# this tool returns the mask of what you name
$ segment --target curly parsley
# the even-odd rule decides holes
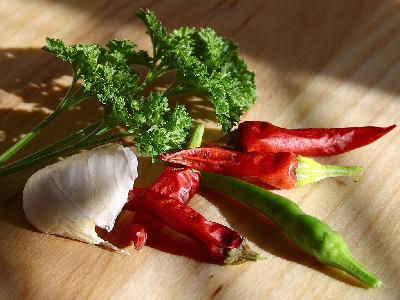
[[[80,44],[69,46],[59,39],[48,38],[44,50],[52,53],[58,58],[70,64],[73,71],[71,87],[54,112],[39,124],[28,134],[0,156],[0,164],[3,164],[33,139],[51,121],[59,114],[89,99],[96,99],[104,106],[104,117],[97,122],[72,134],[61,140],[11,164],[0,167],[0,175],[4,175],[51,157],[117,140],[124,136],[132,137],[139,152],[151,155],[154,158],[163,153],[181,148],[186,141],[192,120],[182,103],[170,108],[168,98],[177,95],[196,95],[210,101],[214,107],[218,122],[228,132],[239,120],[241,116],[255,102],[255,88],[254,73],[249,71],[244,61],[240,58],[237,44],[226,38],[219,36],[210,28],[199,29],[183,27],[169,33],[150,10],[142,9],[136,14],[145,24],[153,45],[152,57],[145,51],[137,49],[137,45],[128,40],[110,40],[105,47],[98,45],[84,45]],[[177,75],[165,91],[148,91],[151,82],[172,71]],[[148,68],[146,78],[142,81],[134,65],[142,65]],[[115,134],[116,128],[121,129]]]

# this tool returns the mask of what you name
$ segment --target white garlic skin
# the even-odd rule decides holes
[[[109,231],[113,228],[116,218],[127,201],[128,193],[137,177],[137,157],[130,149],[119,145],[112,144],[74,155],[40,170],[31,176],[26,183],[23,193],[23,209],[28,220],[32,225],[42,232],[59,235],[93,244],[101,244],[113,247],[108,243],[100,238],[95,231],[95,225]]]

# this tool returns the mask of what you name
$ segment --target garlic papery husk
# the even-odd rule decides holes
[[[100,238],[95,231],[95,225],[109,231],[113,228],[115,220],[128,198],[128,193],[137,177],[137,157],[130,149],[119,145],[112,144],[74,155],[40,170],[31,176],[26,183],[23,193],[23,209],[28,220],[31,224],[42,232],[59,235],[93,244],[100,244],[112,247],[109,243]]]

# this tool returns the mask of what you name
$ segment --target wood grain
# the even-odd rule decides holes
[[[244,119],[268,120],[285,127],[335,127],[373,124],[384,126],[400,122],[399,80],[400,76],[400,4],[396,1],[361,0],[349,1],[268,0],[240,1],[235,0],[207,1],[105,1],[1,0],[0,6],[0,152],[8,147],[22,134],[29,130],[53,109],[68,84],[70,72],[67,66],[40,50],[46,36],[59,37],[71,43],[97,42],[103,43],[112,38],[132,38],[141,48],[149,49],[150,45],[143,26],[132,14],[140,7],[152,8],[169,29],[181,26],[209,26],[237,41],[251,69],[257,73],[258,101]],[[129,248],[132,256],[123,256],[97,247],[66,239],[39,233],[27,223],[21,208],[21,193],[23,185],[33,169],[0,179],[0,299],[288,299],[400,299],[400,262],[398,251],[400,244],[400,207],[399,128],[372,145],[325,161],[330,163],[362,165],[366,168],[362,180],[358,185],[344,179],[329,180],[304,188],[280,193],[298,202],[305,211],[326,221],[347,240],[356,257],[382,278],[384,286],[376,290],[367,290],[339,272],[323,266],[298,250],[273,226],[264,218],[237,203],[197,196],[191,205],[213,220],[229,224],[255,243],[266,259],[262,261],[238,266],[224,267],[197,261],[189,250],[174,254],[156,244],[139,251]],[[29,152],[64,135],[101,114],[96,107],[86,106],[77,111],[65,113],[23,152]],[[142,159],[140,185],[145,185],[156,175],[159,168]],[[189,242],[165,230],[160,237],[169,243],[184,244]],[[211,128],[216,128],[208,116],[200,115]],[[216,132],[210,129],[207,134],[214,137]]]

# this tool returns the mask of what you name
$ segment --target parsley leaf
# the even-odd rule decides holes
[[[229,130],[239,121],[240,117],[255,102],[255,83],[254,74],[247,69],[247,65],[239,56],[239,50],[238,45],[226,38],[218,36],[215,31],[210,28],[197,29],[185,27],[175,30],[167,36],[165,28],[150,10],[141,10],[137,15],[144,21],[153,42],[156,46],[155,54],[161,61],[160,65],[169,70],[176,70],[177,76],[174,88],[177,93],[181,91],[201,95],[209,100],[214,105],[219,122],[225,130]]]
[[[66,62],[70,63],[74,71],[77,72],[80,70],[84,70],[89,67],[97,63],[98,59],[101,54],[102,48],[98,45],[85,45],[79,44],[71,46],[67,46],[62,40],[57,39],[47,38],[47,45],[42,49],[52,53],[62,60]]]
[[[105,46],[76,44],[68,46],[60,39],[47,38],[47,44],[43,49],[53,54],[58,58],[70,64],[73,70],[73,76],[71,86],[53,113],[46,118],[30,132],[0,156],[0,175],[10,173],[48,158],[103,144],[107,142],[119,140],[123,136],[131,135],[139,152],[148,154],[155,158],[160,154],[182,148],[188,135],[192,120],[182,103],[171,108],[168,98],[180,94],[194,94],[209,100],[214,106],[218,121],[225,130],[230,130],[255,100],[255,90],[254,73],[249,71],[246,64],[239,56],[239,47],[229,39],[217,35],[215,31],[209,28],[198,29],[183,27],[168,33],[162,24],[151,11],[143,9],[136,14],[145,24],[153,45],[152,57],[145,51],[137,49],[137,45],[129,40],[111,40]],[[95,99],[104,106],[104,114],[101,120],[66,137],[61,140],[9,165],[1,166],[5,162],[33,139],[59,114],[89,99]],[[174,70],[177,75],[165,91],[151,90],[153,81]],[[141,79],[136,69],[136,65],[144,65],[148,70],[145,79]]]
[[[191,124],[191,119],[183,106],[178,106],[171,114],[167,98],[160,92],[152,92],[147,97],[139,96],[142,91],[140,78],[136,71],[131,67],[132,62],[147,63],[151,60],[135,51],[136,45],[126,40],[114,40],[107,43],[107,49],[98,47],[97,56],[87,56],[84,52],[77,55],[75,49],[81,49],[83,45],[66,46],[62,41],[49,39],[51,46],[56,43],[57,47],[47,47],[46,49],[55,53],[55,55],[69,62],[80,70],[79,74],[83,80],[83,88],[85,95],[97,98],[104,106],[105,113],[104,118],[106,128],[100,128],[107,131],[110,127],[123,126],[135,137],[136,145],[140,152],[149,154],[155,157],[162,153],[179,148],[184,143]],[[138,56],[147,60],[137,60]]]
[[[148,153],[154,157],[161,153],[165,153],[172,150],[180,148],[185,141],[192,122],[192,120],[186,111],[184,107],[180,105],[176,106],[172,113],[170,112],[168,100],[162,92],[151,92],[148,97],[142,97],[139,102],[134,103],[135,107],[134,109],[136,118],[132,119],[131,130],[137,134],[136,145],[139,151],[144,153]]]
[[[155,61],[160,58],[160,53],[164,45],[164,40],[167,34],[166,30],[159,20],[156,17],[153,12],[147,9],[140,9],[136,14],[144,23],[148,29],[147,33],[148,33],[151,39],[153,46],[153,57]]]

